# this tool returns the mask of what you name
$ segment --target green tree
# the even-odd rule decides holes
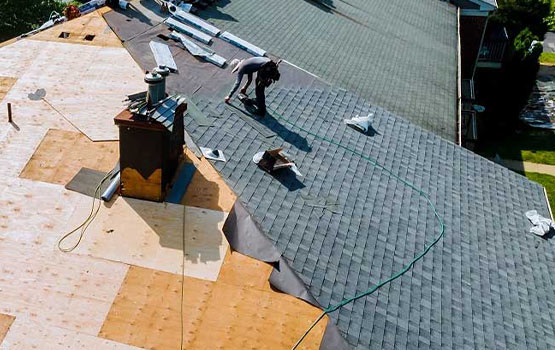
[[[539,41],[539,37],[533,34],[529,28],[525,28],[515,38],[513,43],[515,51],[521,60],[533,57],[537,58],[541,52],[541,45],[537,44],[532,47],[533,41]]]
[[[500,1],[499,8],[494,15],[493,20],[504,25],[508,30],[511,37],[514,38],[526,28],[528,28],[535,35],[542,38],[548,28],[546,20],[550,15],[551,5],[551,0],[504,0]]]
[[[65,6],[63,2],[56,0],[0,0],[0,42],[7,40],[36,28],[49,19],[49,17],[52,11],[62,12]]]

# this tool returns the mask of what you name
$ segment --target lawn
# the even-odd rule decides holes
[[[528,129],[523,131],[518,135],[514,136],[500,142],[492,142],[483,146],[477,152],[482,155],[489,158],[495,157],[495,154],[499,154],[501,158],[539,163],[544,164],[555,165],[555,132],[548,130],[532,130]]]
[[[530,172],[526,172],[525,175],[527,178],[540,184],[545,187],[548,195],[548,199],[551,207],[553,210],[555,207],[555,176],[548,175],[544,174]]]
[[[539,59],[541,64],[555,65],[555,53],[547,52],[542,52]]]

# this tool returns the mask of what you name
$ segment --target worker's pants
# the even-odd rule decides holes
[[[256,84],[255,90],[256,100],[256,105],[257,109],[256,114],[263,116],[266,114],[265,93],[265,86],[262,84]]]

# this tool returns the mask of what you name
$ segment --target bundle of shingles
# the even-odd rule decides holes
[[[148,102],[147,91],[126,96],[127,97],[126,101],[128,110],[136,117],[146,120],[153,120],[165,125],[171,132],[171,127],[173,124],[173,117],[177,108],[185,101],[185,97],[181,95],[174,95],[168,96],[156,103],[150,105]]]

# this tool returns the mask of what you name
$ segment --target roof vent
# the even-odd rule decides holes
[[[148,106],[152,106],[157,104],[161,100],[165,97],[161,94],[162,84],[164,83],[164,79],[161,75],[156,72],[146,73],[144,80],[148,85],[147,98],[147,102]]]

